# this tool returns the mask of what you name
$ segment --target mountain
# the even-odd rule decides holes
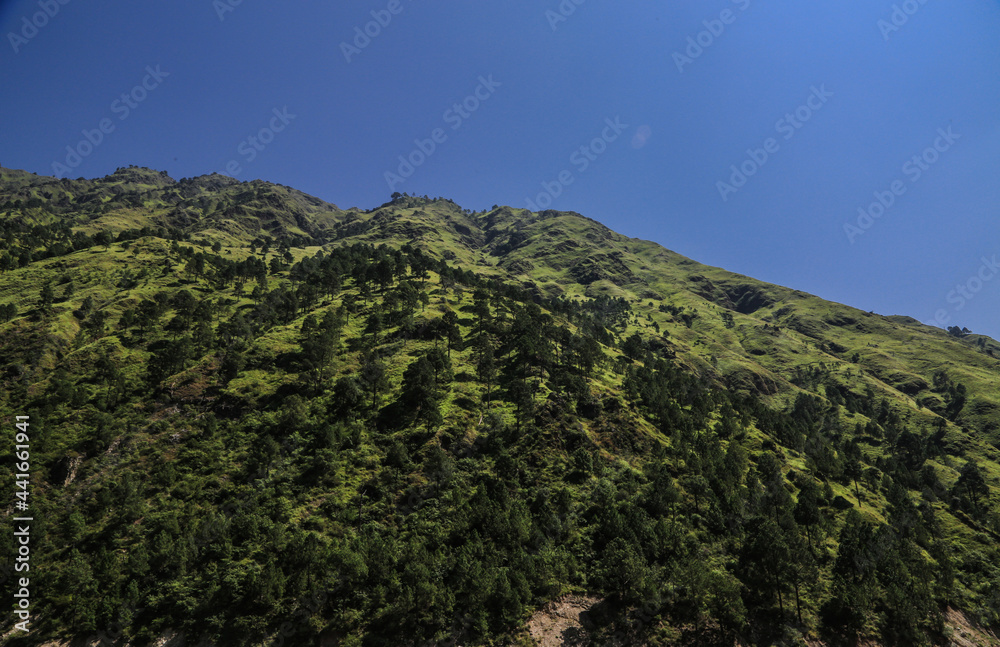
[[[446,199],[396,194],[377,209],[343,209],[285,186],[213,175],[179,180],[149,169],[129,166],[101,179],[61,180],[0,168],[0,411],[10,446],[21,443],[16,422],[30,441],[30,479],[17,478],[13,460],[2,465],[32,512],[29,635],[4,618],[7,645],[95,638],[110,644],[146,645],[158,639],[208,645],[793,644],[989,644],[1000,619],[1000,344],[986,336],[938,330],[904,316],[881,316],[695,262],[651,242],[627,238],[580,214],[501,207],[471,212]],[[12,586],[21,573],[8,567],[2,576]]]

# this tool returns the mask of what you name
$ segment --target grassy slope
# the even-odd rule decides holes
[[[948,439],[958,450],[994,464],[1000,456],[1000,356],[987,355],[1000,345],[985,337],[983,349],[976,346],[980,336],[959,339],[908,318],[875,315],[797,291],[697,263],[652,242],[628,238],[576,213],[538,212],[503,207],[487,212],[471,213],[449,201],[405,197],[369,211],[345,210],[287,187],[258,181],[243,183],[216,174],[177,183],[162,173],[130,167],[100,180],[58,180],[0,168],[0,200],[40,198],[67,211],[74,225],[89,233],[105,227],[117,231],[149,225],[180,227],[197,239],[233,246],[231,253],[243,256],[245,243],[260,235],[333,235],[337,246],[360,242],[393,247],[409,244],[481,274],[531,286],[547,297],[585,298],[603,295],[628,299],[637,316],[623,337],[632,332],[652,336],[655,321],[682,362],[730,388],[763,392],[777,404],[787,404],[801,390],[790,381],[795,370],[822,366],[831,379],[858,394],[885,398],[914,431],[928,431],[940,423],[941,397],[928,388],[938,370],[967,387],[970,399],[957,426],[951,424]],[[63,260],[31,267],[13,283],[0,284],[0,299],[23,307],[32,299],[16,289],[26,281],[37,286],[49,268],[74,269]],[[73,270],[85,276],[107,275],[143,259],[120,252],[104,258],[95,265]],[[119,194],[142,197],[142,207],[122,207],[113,201],[99,218],[87,213],[97,199],[106,203]],[[664,303],[697,316],[690,327],[679,317],[659,309]],[[294,249],[295,259],[315,253],[316,247]],[[722,314],[732,316],[733,328],[726,327]],[[64,324],[70,334],[74,324],[69,317]]]
[[[348,245],[358,242],[396,246],[411,244],[478,273],[533,286],[546,297],[624,297],[637,315],[619,335],[656,336],[654,321],[682,363],[728,387],[762,392],[776,404],[787,404],[802,390],[791,381],[797,368],[824,367],[827,378],[860,395],[869,392],[888,401],[915,432],[927,433],[940,423],[940,396],[929,389],[934,373],[942,370],[969,389],[969,402],[957,423],[947,422],[950,458],[933,463],[946,486],[954,483],[965,456],[981,461],[996,495],[1000,465],[1000,361],[977,347],[978,335],[963,340],[903,317],[884,317],[697,263],[650,242],[626,238],[580,215],[551,212],[536,214],[505,208],[474,215],[447,201],[404,200],[369,211],[343,210],[285,187],[256,182],[243,185],[218,176],[197,179],[185,188],[144,169],[113,175],[103,181],[56,181],[6,169],[0,170],[0,202],[38,198],[64,211],[53,216],[38,208],[20,211],[41,223],[64,218],[84,232],[162,226],[184,228],[196,239],[222,243],[224,253],[239,259],[247,254],[245,243],[263,234],[328,236],[327,245]],[[87,363],[95,353],[94,345],[72,346],[80,326],[71,313],[89,295],[115,319],[124,309],[160,290],[209,290],[201,285],[158,276],[155,264],[168,244],[150,236],[125,249],[119,243],[46,260],[0,275],[0,303],[13,303],[21,313],[31,311],[41,284],[51,279],[59,296],[61,279],[71,276],[76,289],[70,301],[56,302],[56,314],[45,327],[22,316],[4,325],[0,350],[33,365],[38,389],[47,384],[43,375],[61,361]],[[225,394],[238,398],[267,398],[290,377],[259,372],[243,374],[227,386]],[[459,382],[442,409],[457,426],[473,428],[472,414],[460,405],[461,397],[478,398],[478,384]],[[300,320],[270,332],[257,346],[275,354],[293,351]],[[112,348],[133,380],[139,378],[145,358],[141,352],[126,350],[112,336],[95,343]],[[356,464],[329,498],[345,505],[355,487],[374,473]],[[968,527],[941,505],[938,509],[944,527],[959,541],[975,540]],[[471,304],[471,297],[433,295],[428,310],[436,313],[445,302],[458,311]],[[865,488],[863,512],[882,521],[885,500]],[[124,291],[116,286],[124,272],[147,273],[137,287]],[[606,370],[599,381],[609,392],[621,388],[620,377]],[[308,500],[294,510],[294,518],[308,517],[321,502]],[[659,310],[664,304],[697,315],[688,326],[680,316]],[[141,205],[122,205],[111,198],[124,192],[141,198]],[[179,383],[197,384],[198,365],[179,377]],[[296,260],[319,250],[315,245],[291,250]],[[394,385],[401,380],[403,364],[392,364],[389,372]],[[227,291],[218,294],[234,300],[234,309],[252,303]],[[803,468],[803,458],[792,452],[785,467]],[[854,501],[854,491],[835,485],[835,493]],[[865,451],[873,458],[884,451],[875,443]],[[341,375],[354,370],[350,362],[336,367]],[[60,444],[71,448],[79,439],[65,437]],[[863,416],[843,414],[853,422],[867,422]],[[108,211],[94,213],[94,204],[109,205]],[[986,351],[997,347],[993,340],[984,339]],[[457,352],[456,366],[469,360]],[[646,423],[645,433],[659,435]],[[19,346],[3,348],[16,339]]]

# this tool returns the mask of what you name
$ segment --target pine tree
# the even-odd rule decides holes
[[[362,362],[361,368],[359,373],[361,382],[369,393],[371,397],[371,408],[373,412],[378,408],[379,398],[383,391],[388,389],[389,383],[384,363],[376,358],[368,355]]]
[[[476,364],[477,374],[480,380],[484,385],[486,389],[486,403],[488,409],[490,406],[493,386],[497,375],[497,367],[494,354],[494,347],[493,342],[488,335],[480,337],[479,344],[479,357]]]
[[[458,324],[459,319],[457,314],[449,308],[445,310],[442,318],[445,325],[445,338],[447,343],[448,355],[450,359],[452,350],[459,347],[463,340],[460,328]]]
[[[46,281],[43,285],[40,291],[39,298],[39,309],[46,313],[50,311],[55,297],[51,282],[52,281]]]
[[[978,465],[974,459],[969,459],[963,467],[954,489],[956,493],[966,496],[972,503],[977,516],[981,515],[980,499],[989,495],[989,490],[982,472]]]
[[[822,519],[819,507],[819,499],[820,493],[818,485],[814,482],[812,478],[807,477],[798,495],[798,500],[794,509],[794,517],[796,522],[805,527],[810,545],[812,544],[811,531]]]
[[[402,396],[402,400],[416,419],[422,421],[430,428],[439,425],[442,419],[439,408],[440,393],[438,389],[434,368],[431,362],[424,356],[411,363],[404,372],[403,380],[404,388]]]

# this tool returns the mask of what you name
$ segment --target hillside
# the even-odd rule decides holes
[[[580,214],[501,207],[475,213],[445,199],[399,195],[372,210],[342,209],[285,186],[213,175],[181,180],[132,166],[100,179],[61,180],[0,168],[0,412],[7,446],[15,446],[15,416],[31,416],[32,634],[19,636],[13,615],[4,618],[5,645],[111,636],[105,643],[140,645],[179,632],[190,645],[531,645],[564,606],[584,620],[560,625],[566,644],[905,644],[946,644],[962,635],[987,645],[1000,613],[1000,344],[986,336],[945,332],[904,316],[881,316],[695,262],[651,242],[627,238]],[[12,459],[0,473],[15,482]]]

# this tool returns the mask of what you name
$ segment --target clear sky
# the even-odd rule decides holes
[[[905,314],[930,323],[936,318],[1000,338],[1000,195],[1000,4],[995,0],[843,0],[821,3],[796,0],[680,0],[673,2],[586,0],[266,2],[230,0],[0,0],[0,164],[53,176],[63,164],[71,177],[98,177],[130,163],[160,169],[178,179],[218,171],[290,185],[344,207],[370,208],[386,201],[393,190],[447,197],[472,210],[503,204],[579,211],[626,235],[648,239],[703,262],[883,314]]]

